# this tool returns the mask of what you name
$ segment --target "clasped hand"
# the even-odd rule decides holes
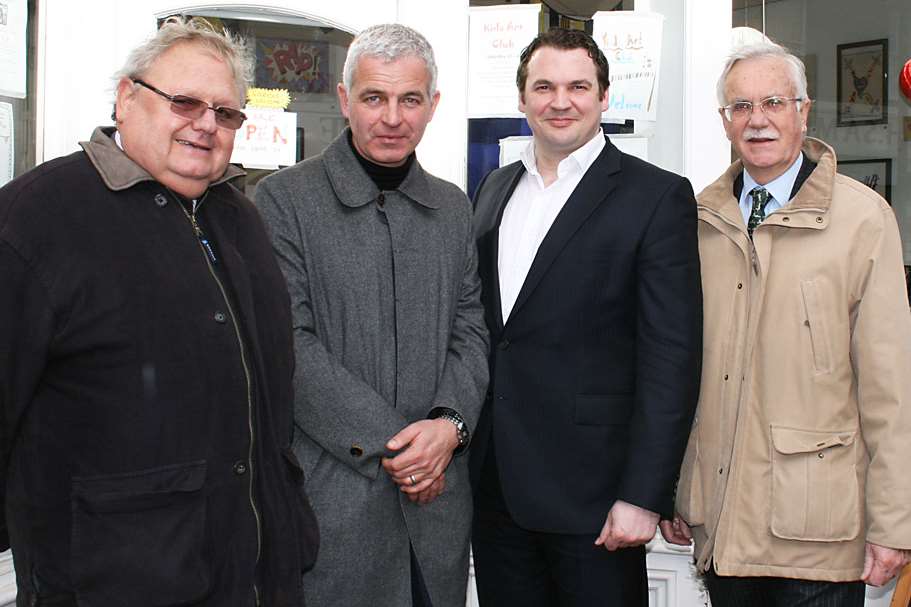
[[[397,452],[395,457],[382,459],[383,467],[393,480],[408,497],[412,501],[423,505],[431,502],[442,493],[445,487],[445,477],[444,472],[450,463],[454,449],[458,447],[458,437],[455,425],[444,419],[421,420],[408,425],[387,442],[386,449]]]

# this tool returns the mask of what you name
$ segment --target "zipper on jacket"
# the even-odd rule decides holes
[[[255,435],[254,430],[251,376],[246,358],[244,344],[236,315],[221,281],[214,270],[213,265],[218,263],[213,248],[198,224],[196,218],[196,214],[208,194],[208,191],[194,208],[191,215],[178,198],[177,204],[190,223],[197,238],[198,245],[204,254],[209,272],[218,287],[231,319],[238,345],[246,382],[246,393],[248,412],[248,426],[250,439],[248,453],[248,471],[249,475],[248,494],[249,502],[255,519],[257,536],[257,545],[255,565],[258,567],[261,556],[262,534],[261,519],[256,503],[254,493],[254,466],[253,455]],[[254,580],[253,588],[257,607],[261,604],[259,590]]]

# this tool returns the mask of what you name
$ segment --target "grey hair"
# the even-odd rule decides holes
[[[808,99],[806,74],[804,64],[801,59],[791,53],[784,47],[769,40],[762,42],[747,44],[734,48],[728,57],[716,87],[716,94],[720,106],[725,106],[728,102],[725,93],[727,79],[731,70],[738,61],[749,59],[764,58],[778,58],[786,61],[791,72],[791,81],[795,91],[795,97],[804,100]]]
[[[392,62],[404,57],[413,56],[425,62],[430,78],[428,96],[432,97],[436,93],[437,75],[437,68],[432,47],[423,35],[411,28],[400,24],[380,24],[365,29],[356,36],[349,47],[343,70],[343,84],[346,90],[350,92],[353,85],[357,63],[362,56],[378,57],[387,62]]]
[[[114,74],[115,88],[121,79],[141,78],[166,51],[179,44],[195,44],[203,46],[225,62],[231,69],[236,85],[241,106],[245,104],[247,87],[252,85],[255,65],[252,51],[246,40],[225,30],[220,32],[207,20],[200,18],[194,18],[187,20],[177,16],[167,18],[154,36],[130,52],[124,65]]]

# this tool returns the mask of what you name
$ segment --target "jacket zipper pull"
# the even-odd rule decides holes
[[[217,265],[218,261],[215,255],[214,250],[209,240],[197,222],[195,213],[190,215],[192,226],[197,237],[200,243],[203,247],[209,259],[213,265]]]

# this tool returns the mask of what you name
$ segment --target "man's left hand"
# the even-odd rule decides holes
[[[909,551],[890,548],[867,542],[865,546],[865,553],[864,568],[861,579],[869,585],[874,586],[881,586],[887,583],[900,572],[904,565],[909,562]]]
[[[383,458],[382,465],[393,480],[407,494],[417,494],[429,488],[448,466],[454,450],[459,446],[457,430],[454,424],[444,419],[419,420],[407,426],[387,442],[386,449],[399,452],[394,458]]]
[[[627,548],[646,544],[654,537],[659,520],[659,514],[623,501],[619,500],[614,503],[608,514],[602,530],[594,545],[603,545],[606,549],[611,551],[621,548]]]

